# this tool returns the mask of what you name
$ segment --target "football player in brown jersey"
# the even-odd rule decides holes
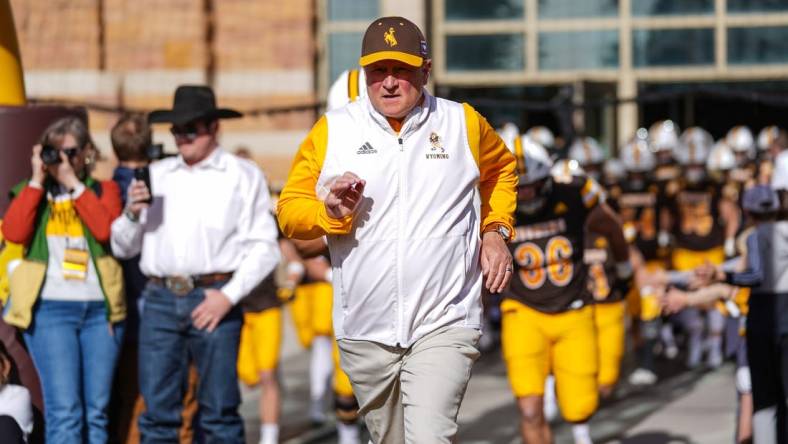
[[[572,177],[567,180],[553,179],[550,173],[552,161],[544,148],[526,137],[515,152],[518,162],[519,179],[515,235],[510,247],[514,260],[514,276],[502,304],[502,345],[510,383],[521,413],[521,434],[526,443],[552,443],[552,434],[543,412],[543,396],[545,380],[550,372],[555,376],[558,401],[564,419],[572,424],[576,444],[591,443],[587,421],[597,409],[599,395],[597,379],[598,359],[592,300],[588,285],[588,270],[583,257],[586,230],[600,234],[609,240],[615,261],[616,277],[622,280],[630,279],[632,271],[629,261],[629,251],[618,217],[603,201],[603,193],[598,183],[586,177]]]

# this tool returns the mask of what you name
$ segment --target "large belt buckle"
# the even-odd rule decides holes
[[[195,288],[193,279],[189,276],[172,276],[165,278],[165,287],[177,296],[181,297],[186,295],[192,291]]]

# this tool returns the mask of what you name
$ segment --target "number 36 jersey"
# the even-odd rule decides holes
[[[587,285],[588,270],[584,260],[584,227],[587,216],[603,197],[601,187],[592,179],[584,177],[573,177],[564,182],[554,180],[541,211],[531,215],[517,214],[514,240],[509,245],[514,264],[512,280],[506,296],[539,311],[547,313],[558,313],[585,305],[593,300]]]

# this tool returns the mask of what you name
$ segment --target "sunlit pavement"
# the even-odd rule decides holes
[[[618,387],[612,400],[605,402],[590,423],[594,443],[623,444],[667,444],[682,443],[715,444],[733,441],[735,429],[736,397],[732,365],[728,364],[713,372],[683,371],[679,362],[660,361],[660,373],[668,375],[652,388],[637,389],[623,383]],[[459,416],[460,426],[459,443],[519,443],[518,414],[508,386],[505,369],[498,349],[483,355],[477,363]],[[304,443],[335,443],[336,437],[333,423],[329,422],[320,426],[312,426],[306,416],[308,409],[308,377],[309,355],[297,342],[288,313],[283,338],[281,373],[283,384],[283,399],[281,440],[289,444]],[[259,421],[257,411],[259,390],[244,388],[241,412],[245,420],[247,443],[256,444],[259,438]],[[560,421],[553,425],[556,443],[572,443],[571,428]],[[631,355],[625,359],[625,375],[632,369]]]

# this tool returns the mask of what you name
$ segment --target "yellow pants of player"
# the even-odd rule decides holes
[[[351,383],[346,373],[341,369],[340,364],[339,349],[335,339],[333,342],[333,356],[334,368],[333,387],[336,395],[344,397],[352,397],[354,395]]]
[[[516,301],[507,299],[502,304],[502,345],[510,384],[516,398],[543,395],[545,379],[550,372],[555,376],[558,404],[565,419],[570,422],[584,422],[596,411],[598,403],[598,388],[597,384],[598,358],[593,311],[593,305],[556,314],[542,313]]]
[[[301,285],[296,288],[294,299],[290,306],[291,311],[299,340],[304,347],[310,347],[314,336],[332,336],[333,348],[334,375],[333,386],[334,390],[337,395],[349,397],[354,395],[349,379],[340,366],[338,347],[333,337],[332,318],[333,292],[332,285],[326,282],[318,282]]]
[[[299,341],[306,348],[311,346],[312,339],[316,336],[333,336],[332,319],[333,292],[331,284],[326,282],[317,282],[296,286],[294,301],[289,305]]]
[[[594,322],[596,330],[597,346],[599,354],[599,371],[597,377],[597,381],[600,386],[612,386],[618,381],[621,361],[623,355],[625,328],[624,323],[625,301],[606,303],[598,303],[594,305]]]
[[[672,258],[673,269],[680,271],[690,271],[708,262],[715,265],[721,265],[725,260],[724,248],[719,247],[703,251],[696,251],[679,248],[673,249]]]
[[[261,372],[274,370],[279,362],[282,333],[282,310],[278,306],[258,312],[244,313],[244,321],[241,332],[237,366],[238,378],[248,385],[255,385],[259,383]]]

